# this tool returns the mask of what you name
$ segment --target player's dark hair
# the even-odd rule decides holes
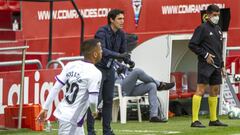
[[[86,56],[90,54],[97,46],[97,45],[100,41],[97,39],[87,39],[89,40],[85,40],[81,46],[81,55]]]
[[[213,12],[219,12],[220,10],[220,9],[217,5],[211,4],[213,5],[209,5],[207,8],[207,13],[210,14]]]
[[[116,16],[120,14],[124,14],[124,11],[119,9],[112,9],[108,14],[107,18],[109,26],[111,23],[111,19],[114,20],[115,20]]]

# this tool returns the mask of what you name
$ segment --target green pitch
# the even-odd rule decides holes
[[[112,124],[113,129],[116,135],[169,135],[167,134],[174,135],[240,135],[240,120],[231,120],[226,117],[227,116],[220,117],[220,120],[230,125],[228,126],[230,127],[208,127],[208,120],[207,116],[201,116],[200,119],[203,124],[207,126],[207,128],[202,129],[194,128],[190,128],[191,118],[190,116],[187,116],[183,117],[178,117],[170,118],[168,122],[166,123],[149,123],[148,121],[144,121],[140,123],[137,121],[127,121],[127,124],[113,123]],[[48,133],[44,131],[40,132],[36,132],[26,129],[16,130],[0,131],[0,135],[57,135],[57,123],[53,123],[53,126],[54,130],[50,133]],[[101,123],[98,119],[96,122],[96,127],[97,135],[102,135]]]

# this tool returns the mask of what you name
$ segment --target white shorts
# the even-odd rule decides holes
[[[84,129],[83,125],[82,127],[77,127],[77,125],[73,125],[72,123],[64,121],[59,120],[59,126],[58,135],[85,135],[84,133]]]

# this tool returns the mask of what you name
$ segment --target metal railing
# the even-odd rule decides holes
[[[0,51],[16,50],[22,50],[22,60],[21,75],[21,82],[20,86],[19,99],[19,112],[18,119],[19,117],[18,122],[18,127],[20,130],[21,126],[22,118],[22,114],[23,100],[22,102],[23,98],[23,92],[24,80],[25,64],[26,53],[26,49],[30,47],[28,46],[20,46],[16,47],[10,47],[0,48]]]
[[[58,60],[52,60],[48,62],[46,66],[46,70],[47,69],[53,64],[54,64],[54,69],[58,67],[58,65],[62,65],[61,66],[62,69],[64,67],[64,63]]]
[[[0,62],[0,67],[7,66],[12,66],[21,65],[22,63],[22,61],[8,61],[4,62]],[[25,64],[31,65],[29,64],[37,64],[38,68],[38,69],[42,69],[43,67],[41,63],[38,59],[34,59],[30,60],[25,60]]]
[[[228,57],[229,52],[232,51],[240,51],[240,47],[236,46],[232,47],[227,47],[226,50],[226,54]]]
[[[63,61],[69,61],[78,60],[82,60],[85,58],[82,56],[75,56],[71,57],[61,57],[55,60],[52,60],[47,63],[46,67],[47,69],[53,64],[57,64],[53,66],[55,67],[53,68],[57,68],[58,64],[59,66],[60,64],[63,69],[64,65]]]
[[[239,51],[240,49],[240,47],[236,46],[232,47],[227,47],[226,50],[229,51],[233,50],[234,51]]]

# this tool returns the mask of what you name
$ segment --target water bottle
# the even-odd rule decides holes
[[[47,122],[46,128],[46,132],[51,132],[52,130],[52,126],[49,120]]]
[[[174,87],[170,90],[170,93],[176,93],[176,80],[175,76],[171,75],[171,80],[170,81],[175,83]]]
[[[12,25],[12,27],[13,31],[17,31],[19,28],[19,22],[18,24],[17,19],[15,19]]]
[[[182,91],[183,93],[188,91],[188,84],[187,75],[185,73],[182,77]]]

